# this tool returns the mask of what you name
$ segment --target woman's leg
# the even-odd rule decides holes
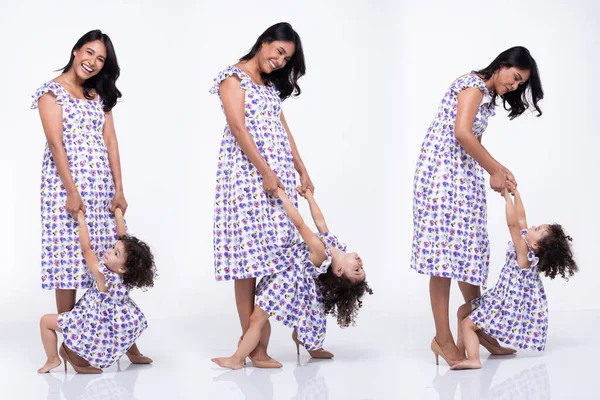
[[[462,358],[456,345],[455,345],[449,324],[449,303],[451,279],[432,276],[430,278],[430,297],[436,332],[435,338],[445,355],[451,360],[461,360]]]
[[[56,303],[57,307],[57,311],[59,314],[65,312],[71,311],[75,305],[76,295],[76,290],[70,289],[56,289],[55,292]]]
[[[40,321],[40,329],[43,346],[47,357],[47,361],[42,368],[38,369],[38,373],[46,373],[60,365],[61,363],[59,356],[58,357],[57,338],[56,331],[61,331],[57,324],[58,314],[47,314],[42,317]]]

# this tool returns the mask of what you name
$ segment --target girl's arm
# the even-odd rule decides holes
[[[521,230],[515,206],[507,189],[504,189],[503,195],[506,201],[506,218],[511,237],[517,252],[517,260],[519,268],[528,268],[531,264],[527,256],[529,248],[523,239],[520,232]]]
[[[278,192],[278,188],[286,189],[282,184],[261,155],[254,140],[246,128],[245,119],[245,90],[240,87],[238,78],[233,77],[229,77],[219,84],[219,93],[224,109],[227,123],[232,133],[243,152],[249,160],[263,177],[263,185],[265,190],[276,197]]]
[[[310,209],[313,220],[319,232],[319,233],[323,234],[329,232],[329,230],[324,217],[317,203],[311,190],[307,190],[304,195],[309,204]]]
[[[527,229],[528,226],[526,218],[526,215],[520,194],[516,188],[513,191],[514,198],[514,202],[516,213],[518,220],[520,229]]]
[[[115,195],[110,209],[113,213],[116,208],[121,208],[124,214],[125,213],[128,205],[124,196],[121,170],[120,157],[117,139],[112,112],[108,112],[106,115],[103,131],[103,136],[106,147],[107,147],[109,163],[115,186]]]
[[[120,238],[127,235],[126,227],[125,224],[123,216],[123,211],[119,208],[118,207],[115,211],[116,226],[117,230],[117,234],[118,238]]]
[[[98,269],[98,260],[95,254],[91,249],[89,233],[87,223],[84,214],[80,211],[78,216],[79,232],[80,245],[88,268],[94,277],[100,292],[105,292],[108,288],[104,285],[105,277]]]
[[[300,213],[287,197],[284,190],[279,189],[279,197],[282,201],[285,209],[289,217],[298,230],[302,238],[308,245],[311,252],[310,259],[313,264],[318,266],[322,264],[327,258],[324,244],[312,231],[305,223]]]
[[[67,194],[66,205],[67,210],[76,220],[79,210],[85,212],[85,207],[72,177],[67,156],[63,142],[63,110],[61,105],[57,104],[55,98],[52,94],[48,93],[40,97],[38,104],[39,112],[47,142],[62,183]]]
[[[490,175],[491,185],[494,190],[502,192],[506,185],[505,167],[492,157],[490,153],[482,146],[480,142],[473,134],[473,125],[480,103],[483,98],[483,94],[478,88],[467,88],[458,93],[458,107],[455,125],[454,133],[457,140],[467,153],[485,169]]]

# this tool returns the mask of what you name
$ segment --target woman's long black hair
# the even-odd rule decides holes
[[[517,90],[502,95],[503,103],[504,108],[509,112],[509,118],[513,119],[522,114],[531,106],[538,112],[538,116],[543,115],[538,103],[544,95],[538,69],[537,64],[527,48],[520,46],[515,46],[499,54],[493,62],[485,68],[474,73],[482,75],[485,80],[489,79],[499,70],[503,67],[515,67],[521,69],[530,71],[530,76],[527,82],[519,86]],[[492,102],[495,103],[498,95],[494,94]],[[530,97],[527,96],[529,87]]]
[[[259,36],[249,53],[242,57],[239,61],[247,61],[253,58],[259,51],[263,43],[271,43],[275,41],[283,41],[295,43],[295,51],[291,58],[284,67],[269,74],[263,74],[262,77],[265,82],[274,86],[280,93],[280,98],[283,100],[291,96],[295,97],[301,95],[301,90],[298,84],[298,80],[306,73],[306,69],[304,55],[301,40],[299,36],[289,23],[281,22],[270,27]]]
[[[81,37],[74,46],[71,52],[71,56],[69,62],[62,70],[64,74],[73,67],[74,57],[74,52],[79,50],[87,43],[98,40],[102,42],[105,46],[107,53],[102,70],[95,76],[89,79],[84,82],[84,97],[90,100],[94,99],[97,93],[102,100],[104,112],[109,112],[116,104],[118,98],[123,96],[116,86],[116,81],[120,74],[120,69],[115,51],[111,40],[108,35],[99,30],[92,30]]]

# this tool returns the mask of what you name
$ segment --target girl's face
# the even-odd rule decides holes
[[[537,251],[539,247],[539,242],[546,236],[550,233],[550,227],[547,223],[539,226],[531,226],[528,231],[525,237],[529,243],[532,247],[534,251]]]
[[[113,272],[121,275],[126,272],[125,265],[127,259],[123,242],[119,240],[112,249],[106,250],[102,258],[102,260],[108,269]]]
[[[339,277],[343,276],[350,280],[351,282],[355,283],[359,283],[365,280],[366,276],[365,272],[363,268],[363,264],[362,260],[357,253],[342,253],[342,256],[338,259],[333,268],[334,274]]]
[[[501,96],[507,93],[517,90],[518,87],[526,83],[530,76],[530,70],[524,70],[514,67],[502,67],[497,71],[495,72],[494,79],[494,89],[497,94]]]
[[[279,69],[284,68],[287,63],[289,62],[295,51],[295,46],[293,42],[283,41],[275,41],[270,43],[263,43],[259,53],[257,55],[260,71],[266,74],[269,74]]]
[[[74,58],[72,68],[79,79],[86,80],[96,76],[102,69],[106,60],[106,48],[103,42],[99,40],[89,42],[83,45],[80,49],[73,52]]]

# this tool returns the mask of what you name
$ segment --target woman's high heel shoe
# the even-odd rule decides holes
[[[446,356],[441,347],[437,341],[435,337],[434,337],[431,343],[431,349],[435,355],[436,361],[436,365],[439,365],[439,356],[441,356],[446,362],[449,366],[452,366],[460,362],[462,360],[451,360]]]
[[[517,350],[510,348],[499,346],[494,345],[487,339],[486,335],[478,330],[477,333],[480,344],[493,355],[501,355],[499,356],[515,354]]]
[[[126,354],[128,358],[132,364],[150,364],[154,361],[152,359],[140,353],[141,354],[133,354],[129,351],[127,351]]]
[[[330,359],[334,357],[334,355],[330,352],[326,350],[322,349],[317,349],[319,350],[307,350],[309,354],[312,358],[319,359]],[[299,341],[296,331],[293,331],[292,336],[292,338],[296,345],[298,356],[300,353],[300,346],[305,344],[303,342]]]
[[[256,369],[257,368],[261,368],[270,369],[281,368],[282,364],[277,361],[273,359],[267,360],[258,360],[249,355],[248,356]],[[237,347],[239,348],[240,345],[242,340],[242,337],[240,337]],[[246,358],[244,358],[243,363],[245,367],[246,365]]]
[[[59,354],[64,361],[65,371],[67,370],[67,363],[71,364],[71,365],[76,372],[82,374],[98,374],[103,373],[101,369],[89,366],[79,366],[73,363],[70,357],[67,349],[64,343],[62,343],[59,349]]]

